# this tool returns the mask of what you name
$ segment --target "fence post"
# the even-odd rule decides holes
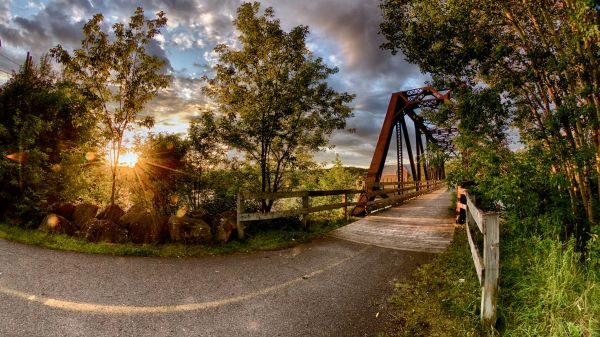
[[[238,193],[236,202],[237,210],[237,235],[238,239],[243,240],[244,238],[244,227],[243,222],[242,222],[240,217],[243,212],[244,212],[244,208],[243,197],[241,193]]]
[[[307,210],[309,207],[309,197],[310,196],[306,195],[302,197],[302,206],[304,210]],[[309,214],[308,212],[303,215],[303,224],[306,231],[310,230],[309,229],[309,223],[308,225],[309,219]]]
[[[499,217],[498,213],[488,213],[483,216],[484,242],[483,256],[485,269],[481,303],[482,317],[482,324],[486,327],[494,326],[496,319],[496,310],[498,285],[499,263]]]
[[[348,221],[348,215],[347,198],[347,193],[343,193],[345,194],[342,194],[342,203],[344,203],[344,220],[347,225]]]

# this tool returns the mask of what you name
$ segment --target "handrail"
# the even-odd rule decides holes
[[[495,212],[483,212],[481,209],[477,208],[469,195],[467,190],[457,186],[457,193],[458,198],[457,207],[459,213],[458,222],[465,224],[469,246],[474,264],[482,291],[481,302],[481,320],[483,325],[487,327],[494,325],[496,320],[496,313],[499,270],[499,213]],[[478,248],[473,239],[470,226],[475,224],[484,237],[483,258],[481,258]]]
[[[298,215],[302,215],[305,228],[308,228],[308,214],[323,211],[344,208],[344,220],[348,222],[348,207],[361,205],[371,213],[425,193],[442,186],[446,183],[441,180],[431,180],[429,181],[405,182],[400,184],[394,183],[401,188],[385,189],[386,185],[392,185],[387,183],[382,184],[383,189],[376,190],[372,187],[380,183],[370,184],[358,190],[349,189],[347,190],[305,191],[263,192],[242,192],[237,194],[237,216],[238,236],[243,239],[244,233],[244,229],[243,222],[272,219]],[[288,198],[302,198],[302,207],[296,209],[276,211],[265,213],[245,213],[245,201],[250,200],[266,200],[273,201]],[[341,195],[341,202],[325,205],[310,207],[310,197],[336,196]],[[349,201],[348,196],[357,194],[367,195],[371,198],[378,197],[383,197],[383,199],[367,201]]]

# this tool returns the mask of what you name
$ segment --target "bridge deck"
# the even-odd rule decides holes
[[[440,189],[431,193],[423,195],[387,210],[375,213],[332,232],[333,237],[355,242],[394,249],[411,251],[436,253],[444,250],[452,240],[454,220],[452,214],[448,209],[451,203],[450,193],[444,189]]]

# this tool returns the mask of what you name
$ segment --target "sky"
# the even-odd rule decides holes
[[[210,68],[215,62],[214,46],[220,43],[233,44],[237,37],[232,22],[240,2],[235,0],[144,0],[140,1],[120,0],[109,1],[85,0],[1,0],[0,5],[0,83],[23,61],[28,50],[35,60],[59,43],[70,51],[80,46],[83,25],[96,13],[102,13],[108,25],[118,22],[127,22],[137,6],[143,7],[148,18],[158,11],[164,11],[168,19],[167,27],[148,48],[151,53],[165,59],[173,78],[172,84],[147,105],[145,113],[154,115],[157,122],[152,132],[166,132],[185,133],[190,120],[198,115],[200,107],[206,102],[201,92],[201,75],[210,75]],[[298,25],[309,25],[308,47],[316,57],[321,57],[330,66],[338,66],[339,72],[327,80],[335,90],[357,94],[352,104],[354,116],[347,121],[347,128],[357,129],[353,134],[344,129],[334,132],[330,143],[336,147],[314,154],[317,162],[332,162],[337,152],[345,165],[368,167],[371,159],[391,94],[395,92],[423,86],[427,78],[415,65],[408,64],[400,53],[394,56],[389,51],[378,48],[384,39],[377,31],[381,18],[378,0],[262,0],[262,7],[272,6],[284,29],[288,31]],[[391,163],[395,155],[390,154],[387,159]]]

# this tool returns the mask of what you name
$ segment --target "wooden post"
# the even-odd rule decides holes
[[[346,225],[348,222],[348,215],[347,198],[347,193],[343,193],[345,194],[342,194],[342,203],[344,203],[344,219]]]
[[[244,206],[243,197],[241,193],[238,193],[236,202],[237,206],[237,236],[239,240],[243,240],[244,238],[244,226],[242,221],[241,220],[241,215],[244,211]]]
[[[488,213],[483,215],[484,242],[483,257],[485,269],[482,291],[481,309],[482,315],[481,317],[484,327],[493,327],[496,321],[496,311],[498,284],[499,264],[499,217],[498,213]]]
[[[309,229],[309,213],[305,213],[303,216],[303,224],[306,231],[310,230]],[[306,210],[310,207],[308,195],[302,197],[302,206],[304,210]]]

